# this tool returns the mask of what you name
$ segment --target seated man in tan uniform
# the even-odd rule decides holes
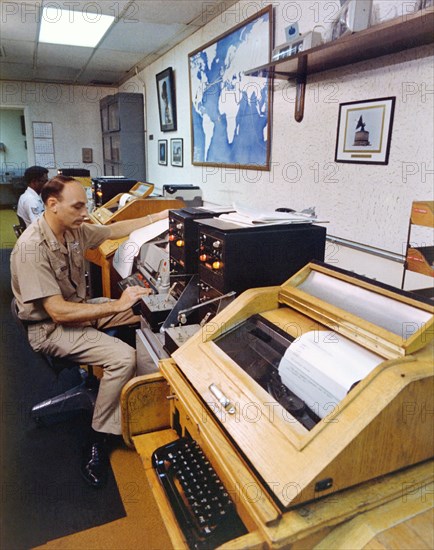
[[[86,295],[84,253],[87,248],[95,248],[107,239],[121,238],[142,227],[167,217],[167,211],[150,215],[143,218],[122,221],[106,226],[102,226],[85,223],[87,215],[85,190],[80,183],[70,177],[56,176],[43,186],[41,194],[45,207],[45,213],[30,225],[17,242],[11,256],[12,289],[17,301],[19,316],[27,326],[29,342],[34,350],[58,357],[68,357],[81,364],[101,365],[104,369],[92,420],[92,428],[83,450],[81,472],[86,481],[96,488],[103,485],[107,477],[108,459],[105,443],[107,434],[121,434],[120,395],[123,385],[135,374],[136,362],[135,349],[120,340],[101,331],[106,328],[133,323],[138,321],[131,308],[142,296],[149,293],[148,289],[136,286],[127,288],[117,300],[94,304],[86,303]]]

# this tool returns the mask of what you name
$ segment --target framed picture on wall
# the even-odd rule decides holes
[[[164,132],[177,130],[176,106],[175,87],[173,69],[170,67],[156,75],[157,91],[160,122],[160,129]]]
[[[158,164],[163,165],[167,165],[167,144],[168,144],[167,140],[158,140]]]
[[[183,139],[181,138],[170,139],[171,155],[171,162],[172,166],[176,166],[181,167],[183,166]]]
[[[335,162],[365,164],[378,164],[387,165],[388,163],[391,141],[395,103],[396,97],[388,97],[340,104],[337,131]]]
[[[271,86],[266,76],[250,75],[245,74],[250,70],[269,63],[273,41],[272,6],[269,5],[216,39],[189,54],[190,105],[192,138],[192,165],[228,166],[238,168],[249,168],[259,170],[269,170],[271,125]]]

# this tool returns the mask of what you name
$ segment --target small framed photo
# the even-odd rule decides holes
[[[350,163],[387,165],[389,159],[395,104],[396,97],[387,97],[356,102],[342,103],[339,108],[335,157],[335,162]]]
[[[92,148],[82,148],[82,162],[85,163],[92,163],[93,161],[93,152]]]
[[[174,76],[172,67],[170,67],[156,75],[157,91],[160,122],[160,128],[162,132],[173,131],[177,130],[176,108],[175,85],[174,80]]]
[[[171,162],[172,166],[176,166],[181,167],[183,166],[183,139],[181,138],[170,139],[171,151]]]
[[[167,144],[168,144],[167,140],[158,140],[158,164],[163,165],[167,165]]]

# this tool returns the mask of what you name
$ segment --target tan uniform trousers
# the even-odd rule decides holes
[[[56,357],[66,357],[80,364],[101,366],[104,370],[100,384],[92,421],[92,427],[97,431],[121,435],[120,395],[123,387],[135,374],[136,366],[136,350],[116,337],[108,335],[101,331],[109,328],[138,322],[139,318],[130,311],[93,321],[79,326],[56,325],[52,322],[40,323],[28,326],[28,338],[33,349]]]

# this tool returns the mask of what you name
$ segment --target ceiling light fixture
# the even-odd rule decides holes
[[[93,13],[86,11],[81,12],[53,7],[44,7],[42,11],[42,16],[39,37],[40,42],[73,46],[92,47],[96,46],[114,21],[115,17],[110,15],[104,15],[100,13]]]

